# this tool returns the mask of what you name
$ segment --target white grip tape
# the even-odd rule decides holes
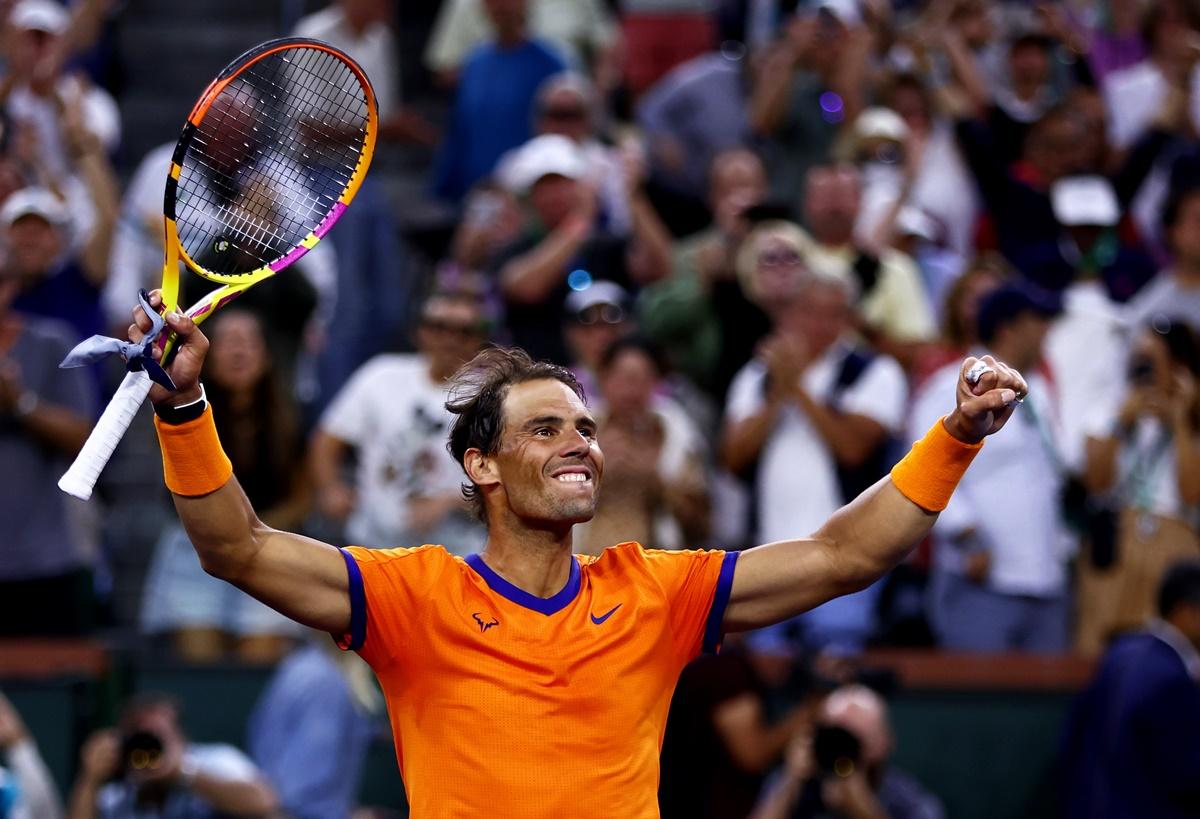
[[[113,396],[81,450],[70,467],[58,482],[59,488],[68,494],[84,500],[89,498],[100,474],[148,395],[152,382],[144,371],[129,372]]]

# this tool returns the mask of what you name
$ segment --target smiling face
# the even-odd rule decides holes
[[[596,439],[596,421],[582,400],[564,383],[549,378],[513,384],[508,390],[503,403],[503,427],[498,451],[479,466],[483,472],[474,480],[486,490],[491,486],[499,488],[511,514],[521,520],[536,525],[570,525],[590,520],[594,514],[604,461]]]

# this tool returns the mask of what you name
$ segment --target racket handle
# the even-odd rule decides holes
[[[115,393],[71,466],[58,482],[59,488],[66,493],[82,500],[89,498],[100,474],[149,393],[152,383],[144,371],[129,372]]]

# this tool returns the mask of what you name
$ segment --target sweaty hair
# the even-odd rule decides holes
[[[570,387],[581,400],[586,400],[582,387],[572,372],[564,367],[545,361],[535,361],[520,348],[504,348],[492,346],[486,348],[463,366],[451,380],[449,400],[445,404],[446,409],[456,416],[450,431],[447,449],[465,471],[464,456],[469,449],[477,449],[486,455],[493,455],[498,451],[503,430],[503,404],[510,386],[536,380],[557,380]],[[472,482],[462,484],[462,493],[477,518],[486,523],[484,500],[479,487]]]

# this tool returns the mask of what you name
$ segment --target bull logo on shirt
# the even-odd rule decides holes
[[[476,612],[472,614],[473,619],[478,623],[481,633],[485,632],[489,629],[500,624],[499,620],[492,616],[488,621],[485,621],[479,612]]]

